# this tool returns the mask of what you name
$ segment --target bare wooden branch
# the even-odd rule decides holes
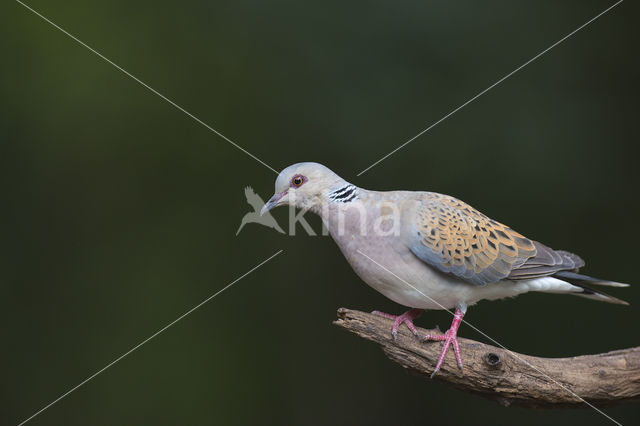
[[[608,405],[625,401],[640,401],[640,347],[614,351],[605,353],[564,358],[543,358],[520,354],[471,340],[458,337],[464,367],[463,371],[458,368],[452,353],[448,354],[442,368],[434,378],[448,383],[455,387],[495,400],[506,406],[513,404],[533,408],[552,408],[577,407],[585,404],[576,395],[597,406]],[[385,354],[404,368],[429,378],[442,348],[442,342],[421,342],[404,326],[400,327],[397,342],[393,340],[390,332],[392,324],[391,320],[363,312],[340,308],[335,324],[359,336],[380,344]],[[421,336],[440,331],[434,330],[418,329]]]

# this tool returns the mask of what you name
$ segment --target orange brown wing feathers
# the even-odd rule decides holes
[[[535,242],[526,238],[508,227],[489,218],[464,202],[449,196],[435,193],[425,193],[417,213],[415,240],[411,247],[412,252],[419,258],[443,272],[455,275],[466,281],[480,285],[498,281],[506,278],[530,259],[536,257],[537,251]]]

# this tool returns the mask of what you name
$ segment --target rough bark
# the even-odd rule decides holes
[[[464,367],[461,371],[457,366],[451,348],[441,369],[434,378],[466,391],[476,393],[505,405],[513,404],[533,408],[552,408],[577,407],[585,404],[581,398],[598,407],[626,401],[640,401],[640,347],[631,348],[598,354],[577,356],[568,358],[542,358],[517,353],[471,340],[458,337]],[[404,326],[400,327],[396,342],[391,335],[391,320],[363,312],[340,308],[335,324],[361,337],[379,344],[386,355],[404,368],[428,378],[432,372],[442,347],[442,342],[421,342]],[[420,336],[440,331],[419,329]]]

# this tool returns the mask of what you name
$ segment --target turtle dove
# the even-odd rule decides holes
[[[589,285],[623,287],[628,285],[577,274],[584,262],[579,256],[565,251],[555,250],[528,238],[481,213],[469,205],[453,197],[431,192],[396,191],[382,192],[366,190],[349,183],[321,164],[308,162],[291,165],[283,170],[276,179],[274,196],[263,206],[261,214],[279,205],[290,205],[317,213],[353,269],[363,281],[390,299],[411,309],[401,315],[395,316],[376,311],[373,312],[393,320],[392,335],[396,338],[398,327],[404,323],[417,336],[413,320],[426,309],[455,309],[452,325],[444,335],[427,335],[426,340],[445,341],[433,374],[440,369],[449,347],[453,346],[458,366],[462,367],[457,338],[457,330],[468,307],[483,299],[492,300],[514,296],[531,291],[572,294],[606,302],[628,304],[621,300],[592,289]]]

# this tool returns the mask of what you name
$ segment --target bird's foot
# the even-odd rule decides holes
[[[464,314],[460,309],[456,309],[451,327],[446,331],[444,335],[426,335],[423,340],[432,341],[444,341],[444,345],[434,370],[431,375],[431,379],[438,372],[444,360],[450,345],[454,346],[453,347],[458,366],[462,369],[463,366],[457,339],[457,331],[464,315]]]
[[[373,311],[372,314],[384,317],[390,319],[394,320],[392,330],[392,334],[394,341],[397,340],[397,331],[399,327],[404,322],[414,335],[418,336],[418,332],[416,328],[413,323],[413,320],[420,316],[423,311],[422,309],[412,309],[400,315],[397,316],[378,311]]]

